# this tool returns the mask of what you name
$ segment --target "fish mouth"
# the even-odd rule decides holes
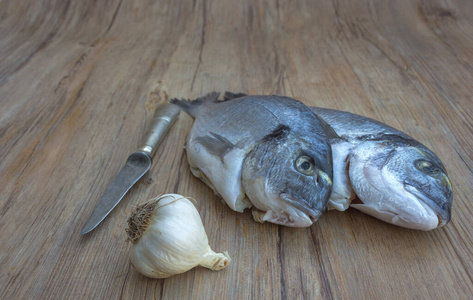
[[[438,220],[438,227],[441,227],[445,225],[450,221],[451,217],[451,215],[446,211],[439,206],[431,197],[420,190],[414,186],[407,183],[404,183],[404,189],[409,193],[416,197],[423,204],[437,214]]]
[[[445,211],[440,209],[436,210],[432,206],[437,207],[437,205],[428,197],[412,186],[407,187],[405,185],[404,192],[386,196],[393,199],[387,201],[385,199],[380,202],[366,202],[358,197],[351,202],[350,206],[376,218],[394,225],[415,230],[429,231],[443,226],[448,223],[449,218],[445,218]]]
[[[398,187],[392,188],[390,184],[383,179],[381,184],[375,180],[377,176],[383,178],[383,176],[376,172],[380,168],[364,168],[367,181],[371,187],[382,195],[383,199],[375,201],[365,201],[359,197],[349,205],[352,207],[386,222],[399,226],[411,229],[427,231],[442,227],[450,221],[450,214],[439,206],[432,197],[415,187],[415,184],[405,181]],[[384,163],[389,161],[385,159]]]
[[[301,213],[302,213],[307,217],[313,222],[317,221],[321,216],[323,212],[317,209],[315,209],[309,206],[306,201],[302,200],[296,199],[292,196],[288,194],[282,193],[281,195],[280,193],[280,198],[284,200],[284,201],[292,206]],[[296,212],[296,215],[301,215]]]

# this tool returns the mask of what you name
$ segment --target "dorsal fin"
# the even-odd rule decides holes
[[[224,94],[224,100],[222,101],[227,101],[232,99],[244,97],[249,95],[246,94],[244,93],[233,93],[226,91]]]
[[[195,117],[195,112],[199,106],[204,105],[207,103],[211,103],[218,102],[219,93],[217,92],[212,92],[210,93],[194,100],[190,100],[180,99],[174,98],[170,100],[170,103],[174,104],[184,111],[190,115]]]

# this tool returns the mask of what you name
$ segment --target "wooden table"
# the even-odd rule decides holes
[[[473,294],[472,216],[473,144],[473,2],[468,0],[396,1],[204,1],[68,1],[56,0],[32,1],[0,1],[0,224],[1,244],[0,267],[0,299],[260,299],[369,299],[466,299]],[[191,175],[183,147],[193,121],[183,113],[158,149],[151,171],[133,188],[102,225],[86,236],[78,234],[104,191],[141,140],[154,108],[171,97],[195,98],[213,90],[291,96],[307,104],[345,110],[371,117],[403,130],[432,149],[444,162],[454,186],[453,220],[446,227],[429,232],[414,231],[390,225],[351,209],[346,212],[329,211],[311,228],[290,228],[253,222],[250,212],[236,213],[220,202],[210,189]],[[146,279],[131,267],[125,233],[126,219],[135,206],[156,195],[172,191],[195,198],[212,247],[217,251],[228,251],[234,261],[226,270],[215,272],[200,268],[163,280]]]

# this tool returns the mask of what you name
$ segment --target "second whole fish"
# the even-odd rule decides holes
[[[438,157],[428,148],[408,135],[385,124],[369,118],[347,112],[321,108],[311,107],[312,111],[330,125],[340,138],[332,141],[333,164],[334,170],[334,185],[328,209],[346,210],[350,206],[384,221],[407,228],[421,230],[431,230],[447,224],[451,218],[451,209],[453,196],[451,184],[444,166]]]
[[[186,146],[187,157],[193,174],[208,185],[234,210],[240,212],[247,208],[254,207],[253,216],[256,221],[262,222],[266,221],[287,226],[300,227],[309,226],[320,217],[326,208],[332,188],[332,164],[331,149],[324,123],[306,106],[300,102],[287,97],[273,96],[250,96],[226,93],[223,101],[218,100],[219,93],[212,93],[206,96],[192,101],[174,99],[170,101],[195,118]]]

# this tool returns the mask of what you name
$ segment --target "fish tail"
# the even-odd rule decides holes
[[[177,106],[182,110],[194,117],[196,116],[197,109],[202,105],[204,105],[208,103],[211,103],[218,102],[219,93],[217,92],[213,92],[201,97],[200,97],[194,100],[189,100],[173,98],[169,102]]]

